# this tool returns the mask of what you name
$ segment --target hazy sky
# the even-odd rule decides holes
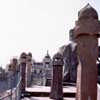
[[[78,11],[83,7],[89,2],[99,13],[100,11],[100,0],[0,0],[0,65],[3,65],[3,68],[8,62],[9,64],[10,59],[17,56],[18,58],[20,54],[20,53],[24,51],[25,52],[32,52],[33,56],[33,58],[37,61],[39,60],[40,62],[45,55],[48,49],[51,56],[55,53],[56,53],[59,47],[63,45],[68,43],[68,34],[70,29],[74,27],[75,21],[77,18]]]

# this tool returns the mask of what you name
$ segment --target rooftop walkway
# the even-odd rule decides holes
[[[26,88],[26,91],[28,95],[25,95],[27,96],[21,99],[22,100],[53,100],[49,98],[50,92],[50,87],[42,86],[34,86],[31,88]],[[63,89],[64,96],[64,100],[75,100],[76,88],[75,86],[64,86]],[[100,100],[100,86],[98,83],[97,87],[98,85],[98,91],[97,89],[98,93],[97,100]]]

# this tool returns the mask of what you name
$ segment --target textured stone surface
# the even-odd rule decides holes
[[[96,65],[97,51],[98,50],[97,47],[97,40],[96,38],[92,36],[86,36],[88,35],[80,37],[79,36],[78,42],[78,46],[77,50],[78,52],[79,62],[77,80],[77,100],[88,100],[88,98],[92,98],[89,100],[98,100],[96,99],[97,95],[97,69]]]
[[[74,29],[74,32],[75,34],[74,33],[75,37],[76,37],[83,34],[94,35],[98,35],[98,33],[100,30],[100,21],[98,21],[98,14],[95,9],[88,4],[89,5],[87,5],[82,9],[79,11],[78,17],[78,21],[76,21],[76,25]]]
[[[21,75],[21,79],[22,77],[21,82],[21,88],[22,92],[25,92],[26,82],[26,55],[27,57],[26,53],[22,53],[20,57],[20,63]]]
[[[27,57],[26,68],[26,72],[27,76],[26,74],[27,77],[26,78],[27,82],[27,86],[28,88],[31,84],[32,79],[31,81],[32,77],[31,79],[32,73],[32,62],[33,64],[32,59],[32,54],[30,53],[28,53]]]
[[[98,34],[100,30],[100,22],[98,20],[98,15],[96,11],[89,5],[85,7],[79,12],[79,17],[77,23],[76,21],[76,25],[74,29],[74,34],[76,39],[77,45],[77,51],[79,62],[77,74],[77,91],[76,100],[97,100],[97,67],[96,62],[98,55],[98,38],[99,34]]]
[[[62,46],[60,49],[61,54],[62,52],[64,63],[64,73],[63,78],[64,76],[63,81],[66,82],[76,82],[77,74],[77,68],[78,62],[76,50],[77,46],[77,44],[73,42],[70,43],[70,44]]]
[[[50,97],[53,99],[57,99],[60,100],[61,99],[62,100],[63,96],[62,83],[62,78],[63,64],[63,58],[61,54],[59,53],[58,53],[54,55],[53,60],[53,77],[52,84]]]
[[[78,12],[78,19],[85,19],[89,17],[91,17],[95,19],[98,19],[98,15],[96,10],[92,7],[90,6],[92,5],[88,4]]]

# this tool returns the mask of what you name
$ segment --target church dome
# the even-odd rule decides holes
[[[90,4],[88,4],[78,12],[78,18],[79,20],[82,19],[90,18],[91,17],[95,19],[98,19],[98,15],[96,10],[92,7],[91,8]]]

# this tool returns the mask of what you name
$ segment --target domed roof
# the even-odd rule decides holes
[[[88,18],[91,17],[95,19],[98,19],[98,15],[96,11],[93,7],[90,6],[90,4],[88,4],[78,12],[78,19]]]

